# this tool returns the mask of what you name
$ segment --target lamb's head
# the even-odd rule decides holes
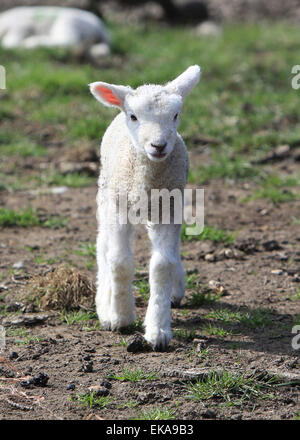
[[[116,107],[122,110],[126,116],[126,122],[134,147],[141,153],[146,155],[151,161],[161,161],[167,158],[173,150],[176,141],[179,118],[185,96],[198,82],[200,78],[200,67],[196,65],[190,67],[174,80],[168,83],[164,86],[156,85],[144,85],[139,87],[135,90],[128,86],[123,86],[113,85],[102,82],[93,82],[90,86],[92,94],[104,105]]]

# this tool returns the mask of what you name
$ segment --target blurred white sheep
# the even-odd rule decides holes
[[[31,6],[27,7],[17,7],[6,11],[0,14],[0,39],[2,47],[7,48],[24,48],[29,49],[39,47],[87,47],[90,51],[92,55],[104,55],[109,53],[110,41],[108,32],[100,18],[90,12],[74,8],[70,8],[45,6]]]

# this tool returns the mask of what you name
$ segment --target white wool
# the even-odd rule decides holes
[[[143,191],[148,194],[155,189],[179,190],[182,194],[188,178],[188,157],[186,147],[177,130],[179,118],[185,96],[198,83],[200,76],[200,67],[192,66],[177,78],[165,86],[155,85],[144,85],[134,90],[128,86],[119,86],[101,82],[90,83],[91,92],[102,104],[119,108],[121,111],[112,122],[103,136],[101,147],[101,159],[102,165],[99,181],[99,189],[97,197],[99,230],[97,240],[97,259],[98,267],[96,305],[99,318],[104,328],[114,330],[131,324],[134,319],[134,300],[131,287],[134,271],[134,262],[131,247],[133,224],[120,224],[118,217],[113,218],[109,208],[110,198],[125,192],[128,197],[127,209],[138,201]],[[170,308],[172,303],[178,306],[184,294],[185,276],[180,255],[180,224],[156,224],[148,222],[147,228],[152,247],[152,253],[149,272],[150,296],[145,322],[145,339],[158,349],[165,349],[172,337]],[[110,195],[107,199],[107,189]]]
[[[10,9],[0,14],[0,33],[1,45],[5,48],[23,47],[28,49],[41,46],[48,47],[64,46],[67,47],[75,47],[81,45],[86,45],[90,47],[97,43],[101,43],[109,47],[109,38],[108,33],[101,19],[90,12],[74,8],[47,6],[30,6],[26,7],[18,7]]]

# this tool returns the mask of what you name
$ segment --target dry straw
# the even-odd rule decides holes
[[[95,294],[95,286],[87,276],[83,273],[74,268],[61,265],[51,271],[47,272],[42,275],[32,277],[26,287],[24,292],[23,297],[26,302],[33,302],[42,310],[67,310],[83,308],[88,308],[93,306]]]

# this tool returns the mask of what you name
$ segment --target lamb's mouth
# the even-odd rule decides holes
[[[154,158],[159,159],[166,157],[167,153],[150,153],[150,156]]]

